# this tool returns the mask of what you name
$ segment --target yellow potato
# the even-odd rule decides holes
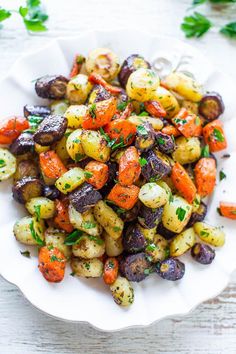
[[[68,107],[64,115],[67,119],[68,123],[68,128],[74,128],[72,129],[82,128],[82,125],[84,118],[86,115],[88,111],[88,107],[84,105],[72,105]]]
[[[170,256],[172,257],[176,257],[180,256],[186,252],[195,244],[196,240],[196,238],[195,233],[193,228],[189,228],[184,231],[176,236],[170,243]]]
[[[175,195],[164,205],[164,208],[162,218],[162,222],[165,228],[176,233],[181,233],[184,228],[187,224],[191,216],[192,210],[192,205],[189,204],[186,200],[179,196]]]
[[[88,81],[88,76],[83,74],[78,74],[78,75],[72,78],[67,85],[67,90],[66,95],[68,99],[71,104],[84,104],[86,101],[89,94],[92,89],[93,85]]]
[[[169,91],[163,87],[161,86],[159,86],[156,91],[153,99],[158,101],[163,107],[166,111],[167,113],[167,117],[171,118],[173,117],[179,112],[180,108],[179,104],[175,96]]]
[[[107,146],[107,142],[106,141],[100,133],[100,132],[96,131],[84,130],[81,136],[81,141],[83,150],[86,155],[96,160],[101,162],[105,162],[109,160],[110,156],[111,149]]]
[[[52,218],[54,216],[55,212],[55,202],[45,197],[35,197],[28,201],[25,206],[31,215],[35,215],[39,218],[46,219]]]
[[[66,148],[69,155],[73,160],[77,162],[82,160],[86,157],[85,153],[83,149],[82,143],[81,141],[82,129],[77,129],[68,136],[66,143]]]
[[[84,172],[81,168],[77,167],[76,167],[74,168],[73,168],[64,173],[62,176],[58,178],[55,184],[55,185],[60,192],[64,194],[66,194],[72,191],[78,187],[85,182],[85,177]]]
[[[176,148],[172,154],[172,157],[174,161],[178,162],[183,165],[185,164],[192,163],[196,161],[200,158],[201,152],[201,148],[199,138],[195,137],[186,138],[182,136],[177,138],[176,138],[175,142],[176,144]]]
[[[110,287],[111,292],[114,300],[118,305],[126,307],[131,305],[134,301],[134,291],[131,285],[127,279],[123,277],[119,276],[118,277],[116,280]]]
[[[153,239],[153,242],[152,242],[146,247],[145,252],[150,256],[151,256],[153,262],[156,262],[161,261],[167,258],[169,254],[169,249],[168,242],[165,238],[158,234],[156,234]]]
[[[71,262],[71,266],[72,270],[75,274],[76,275],[80,277],[92,278],[101,277],[103,273],[103,262],[97,258],[94,258],[89,260],[85,259],[73,258]]]
[[[204,222],[198,222],[194,224],[194,230],[200,239],[204,242],[216,247],[220,247],[224,245],[225,241],[225,235],[221,228],[217,227],[211,226]]]
[[[135,125],[138,126],[147,122],[151,124],[153,128],[153,129],[158,131],[162,129],[163,127],[163,122],[158,118],[154,118],[146,116],[145,117],[137,116],[133,115],[128,118],[129,121]]]

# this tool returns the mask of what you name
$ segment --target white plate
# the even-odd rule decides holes
[[[114,303],[108,288],[104,285],[102,280],[82,279],[70,276],[69,266],[64,281],[59,284],[51,284],[45,281],[38,270],[36,252],[31,250],[35,256],[30,259],[24,258],[19,251],[28,248],[17,243],[12,233],[12,228],[15,221],[25,213],[22,207],[13,201],[11,197],[11,183],[5,182],[0,184],[0,223],[1,227],[0,242],[0,273],[8,281],[18,286],[27,299],[36,307],[48,314],[64,320],[75,321],[85,321],[99,329],[109,331],[118,330],[132,326],[144,326],[169,316],[187,313],[198,304],[220,293],[228,283],[231,272],[236,268],[236,226],[235,221],[228,220],[219,216],[216,211],[219,200],[236,201],[236,152],[235,125],[236,109],[235,88],[232,81],[215,68],[195,49],[173,38],[154,36],[142,32],[126,30],[87,32],[73,38],[64,38],[55,40],[41,50],[25,56],[18,60],[0,86],[0,95],[1,99],[0,112],[1,118],[15,114],[22,114],[22,108],[26,103],[33,104],[44,102],[35,95],[33,80],[46,74],[62,74],[67,76],[75,53],[87,54],[89,50],[98,47],[109,47],[115,51],[122,60],[127,56],[134,53],[140,53],[152,62],[158,57],[157,66],[166,72],[176,65],[182,59],[182,70],[191,71],[207,90],[217,90],[223,97],[226,108],[223,119],[225,123],[225,129],[228,140],[228,147],[227,152],[231,154],[231,159],[218,159],[218,171],[223,168],[227,176],[222,182],[218,182],[214,194],[210,200],[207,221],[214,225],[223,225],[226,235],[226,243],[224,247],[216,251],[216,258],[211,266],[203,266],[190,259],[189,255],[181,257],[186,264],[186,275],[181,281],[175,283],[162,280],[154,274],[141,283],[134,284],[135,294],[135,303],[128,309],[123,309]]]

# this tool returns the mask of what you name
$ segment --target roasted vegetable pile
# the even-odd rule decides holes
[[[46,75],[36,80],[35,87],[36,94],[43,99],[43,106],[26,104],[23,110],[23,116],[15,116],[2,121],[0,125],[0,141],[5,147],[0,148],[0,179],[14,178],[12,191],[14,200],[24,205],[29,214],[16,222],[13,230],[16,240],[25,245],[37,246],[39,250],[39,270],[48,282],[60,282],[64,278],[66,262],[70,263],[73,275],[81,277],[102,277],[110,289],[116,303],[127,307],[134,302],[134,294],[131,282],[140,282],[154,272],[157,282],[161,278],[171,281],[181,280],[185,272],[185,264],[177,258],[189,250],[194,260],[202,264],[210,264],[215,256],[214,247],[224,246],[225,236],[221,228],[203,222],[207,212],[207,204],[203,199],[212,194],[215,186],[217,169],[214,153],[228,148],[221,117],[225,109],[221,96],[214,92],[204,94],[201,86],[190,77],[180,72],[171,73],[161,81],[149,62],[140,55],[132,54],[120,65],[116,54],[105,48],[94,49],[85,59],[82,55],[76,55],[71,72],[67,77],[60,75]],[[219,206],[223,216],[236,219],[236,204],[222,201]]]

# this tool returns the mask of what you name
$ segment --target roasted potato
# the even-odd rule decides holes
[[[170,243],[170,256],[173,257],[178,257],[185,253],[186,252],[195,244],[196,240],[196,238],[195,233],[193,228],[189,228],[184,231],[176,236]]]
[[[156,180],[160,179],[169,174],[171,170],[171,168],[169,160],[164,154],[162,154],[156,150],[150,150],[145,153],[142,154],[142,157],[146,160],[146,164],[143,165],[142,168],[141,172],[144,178],[147,180],[153,179]]]
[[[162,261],[168,257],[169,253],[169,247],[168,242],[165,238],[158,234],[157,233],[154,237],[153,241],[146,246],[145,251],[152,259],[152,262],[157,263],[155,262]]]
[[[187,224],[191,216],[192,209],[192,205],[187,202],[186,200],[179,196],[175,195],[174,195],[172,199],[167,202],[164,206],[164,208],[162,218],[162,222],[164,227],[169,230],[173,232],[178,233],[182,232],[182,231]]]
[[[145,228],[151,229],[157,226],[161,219],[163,211],[163,207],[155,208],[151,208],[144,205],[142,205],[139,212],[138,217],[138,222]]]
[[[86,157],[81,141],[82,129],[76,129],[75,131],[71,133],[67,139],[66,144],[66,148],[69,155],[74,161],[78,162],[82,160]]]
[[[25,207],[31,215],[35,215],[38,219],[48,219],[53,217],[55,213],[55,205],[54,201],[44,197],[36,197],[31,199],[26,203]]]
[[[73,258],[71,262],[71,267],[74,274],[80,277],[92,278],[101,277],[103,273],[103,262],[97,258],[94,258],[89,260],[85,259]]]
[[[51,115],[44,118],[44,120],[40,124],[37,130],[34,134],[33,138],[35,142],[43,146],[48,146],[60,140],[63,136],[66,130],[67,126],[67,119],[62,116],[56,115]]]
[[[185,272],[185,264],[177,259],[175,258],[168,258],[156,264],[156,270],[157,274],[163,278],[163,279],[171,281],[175,281],[179,280],[184,276]]]
[[[81,168],[77,167],[73,167],[75,168],[72,168],[66,172],[60,177],[57,180],[55,184],[56,187],[61,193],[66,194],[67,194],[75,189],[81,185],[85,182],[85,177],[84,172]]]
[[[145,152],[149,150],[154,146],[156,137],[155,132],[152,126],[149,122],[147,122],[137,127],[139,127],[136,135],[135,145],[138,150],[142,152]]]
[[[165,110],[167,114],[167,117],[170,118],[174,117],[178,112],[180,109],[179,103],[178,102],[175,96],[169,91],[163,87],[162,86],[158,86],[158,87],[154,94],[153,100],[157,100],[162,105]]]
[[[158,147],[158,149],[161,153],[166,154],[171,154],[175,149],[175,143],[174,139],[170,136],[161,132],[156,132],[155,137],[156,143]]]
[[[44,237],[45,225],[43,220],[39,220],[35,217],[31,217],[27,216],[19,220],[14,224],[13,231],[15,238],[21,243],[28,245],[37,245],[42,246],[44,243]]]
[[[146,207],[151,208],[158,208],[166,204],[166,203],[168,199],[166,191],[161,187],[155,183],[145,183],[141,188],[139,194],[139,198],[140,200]]]
[[[82,128],[82,126],[83,120],[86,115],[88,111],[88,107],[84,105],[70,105],[67,109],[64,115],[65,118],[66,116],[68,123],[68,128],[79,129],[77,128]]]
[[[66,236],[66,234],[61,230],[55,229],[50,227],[45,231],[45,240],[46,246],[51,246],[55,247],[64,254],[64,256],[68,259],[70,258],[71,254],[71,247],[64,244]]]
[[[105,252],[105,245],[104,241],[100,238],[98,236],[95,240],[89,236],[85,234],[86,235],[83,235],[78,243],[72,246],[72,252],[75,257],[77,257],[85,259],[90,259],[102,257]]]
[[[56,143],[54,147],[53,147],[57,155],[65,165],[68,161],[70,157],[67,150],[66,146],[67,140],[67,134],[69,134],[73,131],[69,129],[68,128],[64,136]]]
[[[137,127],[146,123],[149,123],[152,127],[154,130],[158,131],[162,129],[163,128],[163,124],[162,120],[158,118],[154,118],[146,116],[144,117],[133,115],[132,115],[128,118],[128,122],[129,121],[135,125]]]
[[[102,199],[102,197],[100,193],[92,187],[93,186],[87,183],[84,183],[82,187],[77,190],[73,191],[69,196],[70,201],[73,206],[78,212],[82,213],[88,210],[95,205],[98,201]]]
[[[38,96],[42,98],[55,99],[60,99],[65,97],[66,89],[68,81],[68,79],[61,75],[46,75],[36,80],[35,86],[35,90]]]
[[[80,230],[83,231],[89,235],[94,236],[100,236],[102,232],[102,227],[97,223],[91,210],[88,210],[82,213],[78,212],[71,204],[69,207],[69,218],[71,223],[75,228]]]
[[[175,144],[176,142],[176,147],[173,153],[172,152],[172,157],[174,161],[178,162],[183,165],[185,164],[192,163],[196,161],[200,158],[201,152],[200,142],[198,138],[194,137],[186,138],[182,136],[177,138],[176,137]]]
[[[109,160],[111,148],[107,146],[107,142],[106,141],[101,134],[97,131],[84,130],[81,136],[81,141],[83,150],[86,155],[96,160],[101,162],[105,162]]]
[[[20,180],[25,177],[30,177],[35,178],[39,176],[39,170],[35,162],[30,160],[23,160],[18,163],[17,164],[16,171],[14,175],[14,181],[16,181]]]
[[[103,86],[99,85],[94,85],[92,90],[90,94],[88,103],[91,104],[99,102],[105,100],[110,99],[112,97],[111,95]]]
[[[147,243],[146,239],[141,230],[137,225],[129,225],[126,230],[123,236],[122,243],[123,241],[123,246],[125,251],[130,254],[140,252],[144,250]]]
[[[204,242],[216,247],[220,247],[224,245],[225,241],[225,235],[223,231],[220,227],[216,227],[208,225],[207,223],[202,222],[198,222],[194,224],[194,230],[200,239]]]
[[[84,104],[86,101],[90,92],[92,89],[92,85],[88,80],[88,76],[83,74],[78,74],[78,75],[72,78],[69,82],[67,86],[66,95],[71,105],[72,104]]]
[[[130,306],[134,301],[134,291],[131,285],[128,280],[124,277],[118,276],[114,283],[110,286],[110,288],[113,298],[116,303],[117,304],[124,307]]]
[[[41,182],[39,179],[30,177],[26,177],[22,179],[17,181],[16,182],[12,188],[13,198],[18,202],[22,204],[24,204],[34,197],[38,197],[42,196],[43,192],[43,187]]]
[[[126,277],[129,281],[138,282],[142,281],[143,280],[150,274],[152,269],[152,265],[148,258],[147,254],[143,252],[135,254],[125,256],[121,259],[119,268],[122,275]]]
[[[0,182],[9,178],[16,172],[16,159],[12,154],[12,153],[7,150],[8,149],[0,148]]]
[[[51,114],[54,115],[60,115],[64,116],[65,113],[67,109],[69,104],[67,100],[65,99],[61,100],[56,100],[52,102],[50,106],[51,110]]]
[[[121,69],[118,76],[121,86],[125,88],[126,85],[129,77],[133,72],[140,68],[148,69],[152,68],[151,67],[148,61],[147,61],[140,55],[136,54],[132,54],[126,59],[124,61],[121,67]]]
[[[105,242],[105,246],[106,254],[110,257],[115,257],[120,255],[123,251],[122,237],[115,239],[108,235],[109,234],[105,231],[103,231],[103,235],[102,233]]]

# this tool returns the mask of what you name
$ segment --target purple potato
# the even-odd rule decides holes
[[[12,188],[13,198],[18,202],[22,204],[24,204],[34,197],[39,197],[43,195],[43,186],[40,180],[36,178],[29,177],[25,177],[15,183]]]
[[[67,86],[67,84],[69,80],[65,77],[61,75],[47,75],[37,79],[35,85],[35,90],[38,96],[42,98],[53,99],[61,99],[65,97]]]
[[[17,166],[16,171],[14,175],[14,181],[17,181],[22,179],[26,177],[33,177],[31,178],[39,177],[39,170],[37,165],[37,161],[33,161],[29,159],[27,160],[22,160],[17,163]]]
[[[151,150],[147,152],[142,154],[142,157],[148,162],[143,166],[142,167],[142,174],[145,179],[149,181],[151,179],[160,179],[167,175],[171,172],[171,168],[170,164],[165,161],[165,160],[158,156]]]
[[[88,183],[84,183],[81,188],[78,189],[74,191],[69,194],[69,199],[72,205],[78,212],[82,213],[88,210],[95,205],[98,201],[102,199],[102,195],[89,184]]]
[[[207,205],[205,203],[201,202],[199,207],[198,210],[192,213],[189,221],[187,227],[192,227],[196,222],[200,222],[203,221],[207,213]]]
[[[141,205],[141,203],[139,200],[132,209],[128,210],[123,209],[118,207],[114,205],[111,205],[111,206],[113,209],[119,216],[124,222],[131,222],[137,219]]]
[[[155,209],[147,207],[148,206],[142,205],[139,212],[138,221],[144,228],[151,229],[155,227],[157,227],[158,224],[161,220],[163,211],[163,207],[155,208]]]
[[[157,227],[157,233],[164,237],[167,240],[169,240],[176,236],[176,233],[173,232],[165,228],[162,222],[160,222]]]
[[[165,154],[171,154],[175,149],[175,143],[171,136],[168,135],[161,132],[158,132],[154,135],[156,135],[156,141],[158,148],[158,150]]]
[[[136,139],[135,141],[135,145],[138,150],[142,152],[146,152],[152,148],[154,146],[155,142],[155,132],[152,126],[149,122],[147,122],[143,124],[140,126],[144,129],[137,129]]]
[[[139,253],[132,255],[128,255],[123,257],[120,262],[119,267],[121,274],[125,277],[130,281],[139,282],[143,280],[152,272],[153,268],[151,263],[148,259],[148,257],[145,253],[141,252],[143,253]]]
[[[30,116],[34,116],[45,117],[51,114],[51,110],[48,106],[32,105],[25,105],[24,108],[24,115],[26,118]]]
[[[9,149],[13,155],[20,155],[24,154],[28,152],[33,152],[34,150],[34,142],[32,134],[26,133],[22,133],[18,138],[14,140],[14,142],[10,145]]]
[[[158,275],[162,277],[163,279],[172,281],[176,281],[180,279],[184,276],[185,272],[185,267],[184,263],[175,258],[169,258],[167,259],[157,263],[156,267],[156,271]]]
[[[198,262],[205,265],[212,263],[215,257],[215,250],[210,247],[209,245],[198,243],[197,243],[192,247],[191,252],[191,254],[194,259]]]
[[[209,121],[212,121],[216,119],[223,113],[225,109],[223,101],[221,95],[215,92],[210,92],[206,94],[205,94],[200,102],[199,107],[199,113],[205,118]]]
[[[121,85],[121,86],[125,88],[129,77],[133,72],[140,68],[145,68],[149,69],[151,67],[150,65],[141,55],[137,54],[132,54],[124,61],[121,67],[121,69],[118,76],[119,81]]]
[[[112,97],[111,96],[111,95],[103,86],[99,85],[94,85],[93,89],[92,90],[90,96],[90,100],[92,97],[92,103],[95,103],[106,100]]]
[[[67,128],[67,120],[65,117],[58,115],[52,115],[45,117],[38,127],[38,128],[33,137],[34,141],[39,144],[43,146],[48,146],[58,141],[63,137],[65,132]]]
[[[61,194],[59,190],[54,186],[52,186],[44,185],[43,188],[43,193],[44,197],[48,198],[52,200],[58,199],[59,198]]]
[[[147,242],[144,236],[140,230],[137,226],[138,225],[129,225],[123,237],[123,241],[122,239],[124,250],[128,253],[136,253],[140,252],[144,250],[147,244]]]

